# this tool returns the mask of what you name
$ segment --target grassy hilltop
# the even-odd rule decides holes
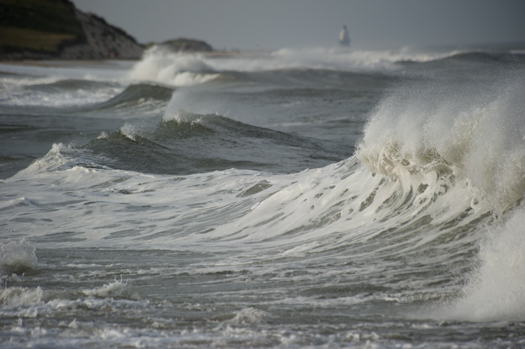
[[[82,27],[76,18],[74,5],[69,0],[0,0],[0,46],[3,52],[11,53],[28,51],[38,55],[58,55],[65,46],[88,42]]]

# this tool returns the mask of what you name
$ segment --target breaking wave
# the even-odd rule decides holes
[[[142,60],[135,64],[129,75],[130,78],[136,80],[157,82],[167,84],[174,86],[185,86],[198,84],[210,81],[219,77],[220,75],[204,62],[202,56],[192,54],[176,53],[171,52],[157,46],[154,46],[145,52]]]
[[[425,175],[432,172],[438,178],[448,177],[456,182],[472,186],[478,190],[480,195],[491,203],[495,210],[500,213],[516,204],[525,194],[525,148],[523,141],[525,134],[525,119],[523,114],[525,103],[520,92],[525,86],[524,81],[517,79],[497,81],[490,87],[473,88],[460,94],[456,88],[433,86],[418,88],[412,88],[397,92],[382,102],[366,127],[364,138],[360,145],[357,155],[370,170],[390,178],[396,178],[404,182],[414,175]]]

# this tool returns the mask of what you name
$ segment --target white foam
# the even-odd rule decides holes
[[[43,291],[39,286],[35,289],[29,289],[17,287],[5,287],[0,293],[0,304],[9,306],[14,307],[42,302]]]
[[[126,297],[130,296],[131,292],[126,283],[119,281],[115,281],[97,288],[83,291],[84,295],[91,296],[101,298],[116,297],[114,296],[121,297]]]
[[[121,92],[125,87],[116,84],[112,85],[101,85],[92,88],[86,87],[55,90],[53,84],[64,80],[75,79],[80,80],[125,82],[125,69],[115,70],[112,66],[102,64],[96,69],[83,69],[79,66],[75,69],[63,67],[44,67],[40,66],[0,64],[0,70],[17,74],[25,74],[20,76],[4,76],[0,78],[0,102],[5,105],[14,106],[34,106],[59,107],[92,104],[107,100]],[[38,85],[49,85],[49,88],[45,90],[41,88],[33,89]],[[36,75],[30,78],[23,75]],[[90,77],[86,76],[89,72]]]
[[[228,323],[239,325],[247,323],[254,323],[256,324],[265,322],[269,318],[271,317],[271,314],[265,311],[251,307],[247,308],[244,308],[236,312],[234,318],[230,319]]]
[[[83,62],[66,63],[62,61],[49,61],[36,64],[7,64],[9,63],[0,64],[0,71],[16,74],[27,75],[32,75],[39,78],[30,80],[30,84],[38,83],[43,76],[56,81],[64,79],[80,79],[106,81],[112,81],[119,80],[124,77],[128,68],[128,63],[124,64],[115,64],[111,62],[97,62],[92,64],[88,63],[84,64]]]
[[[282,255],[286,257],[301,257],[305,255],[309,251],[320,245],[320,243],[318,242],[314,242],[308,244],[297,246],[285,251]]]

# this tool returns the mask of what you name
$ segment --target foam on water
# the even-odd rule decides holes
[[[52,61],[44,61],[39,64],[32,65],[28,64],[0,64],[0,71],[15,74],[37,76],[37,83],[40,77],[47,77],[51,79],[63,80],[68,79],[106,81],[117,81],[125,77],[128,68],[128,63],[123,64],[110,62],[75,63],[68,67],[64,62],[60,61],[56,62]]]
[[[88,82],[81,80],[73,80],[58,76],[50,76],[35,78],[20,77],[3,77],[0,81],[0,103],[7,106],[30,106],[59,107],[92,104],[102,102],[115,95],[121,92],[124,88],[118,83],[104,83]]]
[[[28,289],[17,287],[5,287],[0,293],[0,304],[6,305],[12,307],[19,307],[25,305],[37,303],[42,303],[43,291],[39,286],[35,289]]]
[[[12,106],[35,106],[58,107],[86,105],[103,102],[103,101],[107,100],[108,96],[115,95],[122,91],[122,87],[110,87],[91,91],[87,90],[78,90],[69,92],[55,93],[44,93],[28,91],[19,91],[17,92],[11,91],[10,95],[6,96],[7,103],[5,104]]]
[[[125,282],[120,281],[115,281],[105,285],[98,288],[86,290],[82,292],[87,296],[91,296],[99,298],[120,297],[130,297],[132,293]]]
[[[260,323],[265,321],[265,319],[271,318],[271,314],[265,311],[258,309],[250,307],[251,308],[245,308],[235,313],[235,316],[231,319],[226,322],[233,324],[254,323]]]

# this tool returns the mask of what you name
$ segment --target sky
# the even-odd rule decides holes
[[[422,47],[447,45],[458,46],[462,45],[525,42],[525,1],[521,0],[322,0],[99,0],[71,0],[80,10],[94,13],[106,19],[109,23],[125,30],[141,43],[160,42],[180,37],[204,40],[216,49],[278,49],[286,47],[294,48],[337,45],[338,33],[343,25],[347,26],[354,47],[390,47],[417,46]]]

